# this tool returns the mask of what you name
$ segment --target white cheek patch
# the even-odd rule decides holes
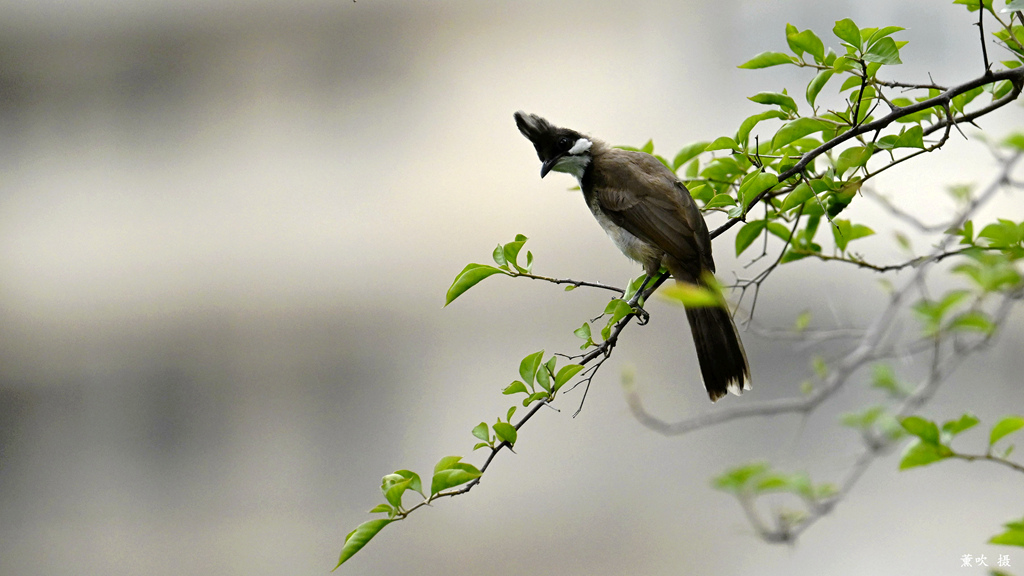
[[[592,147],[592,143],[589,139],[585,138],[579,138],[576,142],[572,148],[568,152],[568,154],[573,155],[577,155],[587,151]]]

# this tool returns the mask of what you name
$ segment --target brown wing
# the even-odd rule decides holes
[[[594,167],[601,166],[601,170],[595,172],[594,188],[599,205],[613,222],[644,241],[654,245],[680,262],[695,279],[703,269],[714,271],[708,230],[700,212],[687,190],[671,171],[651,155],[611,148]]]

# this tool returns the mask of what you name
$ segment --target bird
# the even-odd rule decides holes
[[[624,255],[642,265],[649,279],[654,279],[662,268],[666,268],[676,282],[717,290],[707,278],[716,271],[709,232],[703,216],[686,187],[673,172],[652,155],[643,152],[614,148],[599,140],[570,129],[555,126],[540,116],[519,111],[514,116],[518,129],[533,144],[541,163],[541,179],[553,171],[575,176],[588,207],[599,224]],[[685,307],[706,391],[713,403],[730,392],[738,395],[750,388],[750,368],[736,326],[722,298],[722,305],[690,306]]]

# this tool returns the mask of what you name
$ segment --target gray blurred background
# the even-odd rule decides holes
[[[784,24],[814,29],[833,47],[832,22],[850,16],[863,26],[907,26],[899,79],[953,84],[981,73],[976,30],[963,7],[927,0],[726,2],[346,1],[8,1],[0,9],[0,575],[325,574],[335,563],[344,537],[380,500],[379,477],[401,467],[428,475],[438,457],[471,453],[473,425],[503,415],[510,402],[498,392],[515,377],[519,358],[538,349],[571,352],[578,344],[571,331],[603,308],[605,295],[495,277],[443,310],[445,289],[468,261],[486,262],[494,245],[525,233],[541,273],[621,284],[639,271],[616,252],[562,174],[542,181],[533,148],[516,132],[511,113],[522,108],[617,144],[642,145],[649,137],[669,157],[684,143],[733,133],[741,119],[762,109],[744,96],[789,86],[800,103],[807,74],[797,70],[741,71],[735,66],[763,50],[785,50]],[[955,463],[897,474],[898,454],[879,460],[848,499],[792,547],[758,541],[734,499],[709,488],[708,479],[728,466],[760,458],[824,481],[841,479],[860,450],[856,435],[835,425],[838,413],[880,400],[859,382],[811,418],[755,419],[678,438],[662,438],[631,419],[618,386],[620,369],[635,365],[640,392],[658,415],[672,420],[709,410],[681,311],[654,302],[651,326],[631,330],[595,381],[582,414],[572,419],[580,391],[565,396],[559,413],[544,410],[521,434],[516,455],[502,453],[479,488],[391,526],[341,570],[341,574],[947,574],[960,570],[959,555],[1008,553],[1024,572],[1024,554],[983,543],[1024,510],[1021,478],[1005,470]],[[805,261],[785,268],[766,285],[757,308],[763,326],[789,326],[798,311],[810,308],[817,327],[863,326],[885,299],[874,275]],[[1020,328],[1013,318],[995,348],[965,366],[926,410],[932,418],[954,417],[967,408],[987,422],[1024,406]],[[952,206],[942,191],[944,183],[985,182],[995,165],[981,146],[956,139],[942,151],[889,172],[876,186],[925,219],[936,220]],[[796,394],[812,353],[747,333],[756,389],[727,405]],[[729,233],[716,243],[719,272],[726,282],[743,273]],[[901,258],[882,225],[859,248],[882,262]],[[1016,104],[980,124],[996,137],[1023,124]],[[1021,219],[1021,199],[1003,195],[988,213]],[[867,200],[850,209],[854,220],[874,219],[880,211]],[[984,433],[977,431],[964,448],[982,449]]]

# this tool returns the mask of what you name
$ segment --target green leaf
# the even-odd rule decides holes
[[[852,20],[847,18],[836,22],[833,31],[836,36],[856,49],[861,49],[862,43],[860,30]]]
[[[579,372],[585,368],[581,365],[577,364],[569,364],[561,368],[556,375],[555,378],[554,390],[556,391],[560,388]]]
[[[703,207],[706,209],[717,208],[725,206],[729,206],[736,205],[736,202],[734,198],[728,194],[717,194]]]
[[[376,519],[365,522],[361,524],[346,536],[345,540],[336,569],[365,546],[377,533],[392,521],[392,519]]]
[[[654,150],[654,146],[653,139],[649,139],[647,143],[641,148],[640,147],[640,151],[648,154],[652,154]]]
[[[504,249],[502,245],[498,244],[492,254],[492,258],[499,267],[508,265],[504,257]]]
[[[1005,417],[994,425],[990,434],[989,446],[991,447],[1002,438],[1024,427],[1024,416],[1014,415]]]
[[[764,120],[771,119],[784,119],[788,117],[785,113],[778,110],[771,110],[753,115],[745,119],[741,124],[737,132],[736,139],[736,143],[746,143],[752,129],[759,123]]]
[[[773,151],[810,134],[820,132],[832,126],[829,123],[811,118],[799,118],[782,126],[772,139],[771,148]]]
[[[431,495],[437,494],[443,490],[463,484],[481,476],[483,474],[477,468],[470,464],[460,462],[461,456],[449,456],[441,459],[435,467],[431,485]]]
[[[944,445],[928,443],[916,440],[909,444],[900,462],[899,469],[903,470],[919,466],[923,466],[952,456],[952,451]]]
[[[725,136],[723,136],[716,139],[704,149],[705,151],[726,150],[738,150],[739,146],[735,140]]]
[[[706,203],[714,196],[714,190],[709,186],[703,183],[699,183],[695,185],[692,184],[687,187],[693,199]],[[692,163],[689,165],[693,165],[696,163]]]
[[[504,389],[502,392],[503,395],[510,395],[518,393],[527,393],[528,391],[526,385],[522,381],[516,380]]]
[[[837,248],[841,251],[845,252],[849,242],[861,238],[875,234],[873,230],[866,226],[858,224],[851,224],[848,220],[834,219],[833,222],[835,225],[832,229]]]
[[[397,510],[401,510],[401,498],[406,489],[409,487],[411,481],[408,479],[403,479],[402,481],[392,484],[384,491],[384,495],[388,502]]]
[[[791,56],[784,53],[778,52],[769,52],[763,52],[738,67],[744,69],[759,69],[784,64],[791,64],[796,62]]]
[[[673,170],[678,170],[680,166],[681,166],[704,151],[710,143],[702,141],[689,144],[683,147],[676,155],[672,163]]]
[[[1024,151],[1024,133],[1018,131],[1010,134],[1001,141],[1001,145],[1005,147],[1010,147],[1020,151]]]
[[[446,296],[445,307],[465,292],[484,279],[492,275],[501,273],[505,274],[505,272],[497,268],[488,265],[474,264],[468,264],[457,276],[448,290]]]
[[[832,70],[821,70],[811,81],[808,85],[805,94],[806,100],[810,106],[814,106],[816,98],[825,85],[835,72]]]
[[[742,208],[749,209],[750,205],[759,194],[768,190],[778,184],[778,179],[776,175],[764,172],[762,167],[745,177],[740,187],[738,194],[742,201]]]
[[[797,187],[786,196],[780,210],[784,212],[791,210],[801,205],[808,200],[814,195],[813,191],[809,185],[805,182],[801,182]]]
[[[986,313],[979,311],[968,311],[955,317],[949,325],[949,329],[960,331],[972,331],[990,334],[995,330],[995,326]]]
[[[662,287],[657,294],[662,297],[681,304],[687,308],[715,306],[723,306],[722,296],[715,291],[709,288],[688,283],[674,283],[673,285]]]
[[[1006,523],[1004,526],[1008,529],[1004,533],[995,536],[989,540],[989,543],[1003,545],[1010,545],[1024,547],[1024,520]]]
[[[492,426],[498,439],[502,442],[506,442],[513,447],[517,439],[517,431],[511,424],[503,422],[498,422]]]
[[[888,26],[872,31],[867,37],[864,43],[864,46],[871,47],[880,40],[896,32],[904,30],[904,28],[896,26]],[[870,30],[866,28],[862,32],[862,37],[864,32]]]
[[[383,504],[379,504],[369,511],[370,514],[377,513],[387,513],[391,516],[396,510],[391,506],[387,504]]]
[[[787,40],[790,47],[798,56],[805,52],[810,54],[814,58],[816,62],[822,62],[824,59],[824,46],[822,42],[812,30],[808,29],[798,33],[787,33]]]
[[[767,223],[767,228],[769,232],[784,241],[784,242],[789,240],[791,235],[790,229],[778,222],[771,221]]]
[[[541,386],[545,390],[550,393],[551,389],[550,374],[547,367],[545,365],[541,365],[536,373],[536,378],[537,384]]]
[[[924,148],[923,137],[923,128],[919,125],[915,125],[904,131],[901,131],[892,148],[901,148],[905,147],[922,149]]]
[[[939,432],[937,425],[933,422],[917,416],[912,416],[901,419],[900,423],[907,432],[921,439],[923,443],[932,444],[938,444],[940,439]]]
[[[728,470],[712,480],[713,487],[719,490],[735,493],[739,493],[744,491],[751,480],[764,474],[770,470],[768,464],[761,462],[755,462]]]
[[[542,350],[524,357],[521,362],[519,369],[519,373],[525,382],[532,385],[534,382],[534,378],[541,363],[544,351]]]
[[[585,340],[592,337],[591,333],[591,329],[589,323],[585,322],[582,326],[574,331],[574,334],[578,337]]]
[[[395,472],[398,475],[411,481],[408,488],[423,495],[421,480],[418,474],[409,470],[402,469]]]
[[[504,252],[504,257],[507,263],[515,267],[522,272],[522,271],[526,271],[518,265],[517,260],[518,255],[522,247],[528,239],[524,236],[518,234],[515,241],[505,244],[503,252]]]
[[[765,228],[766,224],[764,220],[757,220],[746,223],[737,234],[735,243],[736,251],[736,255],[738,256],[749,247]]]
[[[797,113],[797,106],[792,97],[785,93],[769,92],[761,92],[747,98],[754,102],[767,105],[778,105],[784,111],[789,111],[793,113]]]
[[[885,364],[877,364],[873,367],[872,382],[872,387],[885,391],[889,396],[900,398],[905,395],[894,372],[890,366]]]
[[[482,422],[472,429],[472,434],[476,437],[486,442],[490,442],[490,433],[489,428],[486,422]]]
[[[872,44],[862,58],[867,62],[871,62],[886,65],[897,65],[902,63],[899,57],[899,51],[896,42],[891,38],[885,37]]]
[[[1004,219],[999,219],[997,223],[993,223],[986,226],[977,234],[981,238],[987,238],[989,247],[1002,248],[1006,248],[1016,246],[1022,243],[1024,239],[1024,225],[1020,226],[1016,223],[1010,220]]]
[[[842,152],[836,162],[835,172],[837,177],[842,177],[849,169],[863,167],[872,156],[872,146],[856,146],[847,149]]]
[[[979,419],[970,414],[965,413],[958,419],[945,422],[942,427],[942,431],[952,436],[956,435],[973,427],[979,423]]]
[[[523,400],[523,406],[525,407],[530,405],[535,401],[545,399],[550,397],[549,393],[545,391],[541,391],[532,394]]]

